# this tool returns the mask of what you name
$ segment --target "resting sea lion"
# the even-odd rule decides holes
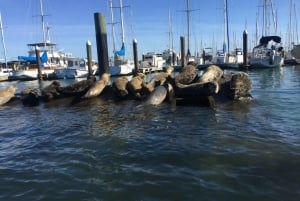
[[[113,82],[112,87],[118,97],[124,97],[128,95],[128,92],[126,87],[127,87],[128,82],[129,82],[127,77],[123,76],[119,77]]]
[[[89,98],[98,96],[109,83],[110,79],[110,74],[106,73],[104,73],[101,77],[101,79],[95,82],[91,87],[85,94],[85,95],[81,97],[83,98]]]
[[[158,105],[160,104],[166,99],[168,91],[167,90],[165,86],[161,85],[157,87],[156,87],[152,93],[150,94],[145,102],[145,104],[152,105]]]
[[[139,73],[135,76],[129,81],[127,87],[128,85],[128,90],[134,97],[139,99],[142,98],[142,94],[141,93],[143,89],[146,85],[145,81],[144,80],[145,75],[143,73]]]
[[[198,73],[197,68],[193,65],[186,65],[188,66],[183,67],[182,71],[175,77],[175,82],[178,83],[184,84],[186,85],[190,84],[194,82],[198,79]]]
[[[215,89],[215,93],[218,93],[219,89],[220,89],[219,84],[218,82],[223,75],[223,73],[222,69],[215,65],[211,65],[205,69],[202,75],[199,80],[199,83],[203,84],[206,83],[210,82],[214,83],[216,87]]]
[[[42,94],[44,98],[44,101],[48,101],[54,98],[59,96],[61,94],[58,91],[60,86],[60,82],[58,81],[53,81],[53,82],[42,90]]]
[[[0,90],[0,106],[6,104],[10,99],[11,101],[12,96],[13,98],[16,90],[16,87],[12,86],[10,86],[8,87]]]
[[[165,72],[161,72],[154,75],[154,76],[147,85],[147,86],[149,90],[149,92],[152,92],[155,88],[156,87],[160,85],[163,85],[166,81],[168,76],[171,75],[171,74],[174,70],[174,68],[170,66],[167,66],[165,70]]]

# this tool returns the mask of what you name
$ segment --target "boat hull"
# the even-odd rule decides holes
[[[251,58],[249,62],[251,66],[251,67],[256,68],[268,68],[281,67],[283,65],[284,61],[284,60],[281,56],[277,55],[273,57],[275,58],[267,57],[257,57]]]
[[[9,72],[8,79],[9,80],[34,80],[38,79],[38,70],[36,69],[32,69],[28,70],[23,70],[13,71]],[[54,70],[50,69],[43,69],[42,72],[42,77],[49,78],[51,78],[53,74]]]

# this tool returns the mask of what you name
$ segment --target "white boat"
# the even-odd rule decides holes
[[[263,11],[262,32],[262,36],[259,41],[258,45],[254,47],[250,58],[249,61],[250,66],[254,68],[266,68],[281,67],[284,63],[284,55],[283,48],[281,45],[281,37],[276,34],[277,32],[276,19],[274,15],[274,8],[272,0],[267,0],[269,1],[264,0],[263,3]],[[271,29],[268,25],[269,19],[271,16],[273,20],[274,30]],[[272,31],[274,35],[269,33]],[[268,15],[273,14],[270,16]]]
[[[119,0],[119,5],[118,7],[114,7],[112,1],[113,0],[110,0],[110,7],[111,23],[112,32],[113,46],[114,58],[109,61],[109,65],[110,75],[112,76],[129,75],[133,74],[135,66],[134,67],[134,62],[125,58],[126,54],[125,45],[125,35],[124,26],[123,11],[123,7],[122,0]],[[118,51],[115,50],[115,34],[114,25],[115,25],[113,12],[113,8],[119,8],[121,21],[120,26],[121,24],[121,37],[122,45],[120,50]]]
[[[67,61],[67,66],[66,68],[58,69],[54,69],[53,76],[54,74],[54,78],[59,79],[70,79],[83,78],[88,77],[89,73],[88,68],[88,64],[87,59],[79,58],[68,58]],[[97,66],[93,61],[92,68],[92,74],[94,75],[96,72],[98,67]]]
[[[258,68],[265,68],[280,67],[282,66],[284,62],[284,58],[282,56],[282,52],[283,48],[280,46],[281,38],[278,36],[265,36],[260,39],[260,41],[259,45],[253,48],[252,54],[250,58],[249,63],[251,67]]]
[[[2,20],[2,16],[0,12],[0,25],[1,33],[2,43],[4,55],[4,62],[1,62],[0,65],[0,81],[4,81],[8,79],[8,69],[7,58],[5,42],[4,35]]]
[[[295,45],[294,43],[293,48],[291,51],[292,56],[294,57],[297,63],[300,63],[300,44]]]
[[[38,70],[36,54],[36,50],[38,50],[40,55],[39,54],[40,60],[40,68],[43,79],[48,78],[53,78],[53,74],[55,70],[62,70],[68,68],[69,61],[73,61],[74,57],[71,54],[57,49],[57,44],[50,42],[49,32],[49,28],[45,27],[43,7],[42,0],[40,0],[40,13],[42,26],[43,42],[33,43],[27,44],[29,50],[27,56],[18,56],[18,60],[13,67],[11,72],[9,74],[9,80],[25,80],[38,79]]]

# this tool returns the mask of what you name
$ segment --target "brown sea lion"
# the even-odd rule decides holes
[[[186,65],[188,66],[184,66],[182,70],[175,78],[175,82],[178,83],[187,85],[192,83],[196,81],[198,78],[198,72],[197,68],[193,65]]]
[[[127,77],[123,76],[116,78],[112,85],[112,87],[115,93],[118,97],[122,97],[122,98],[128,95],[127,85],[129,81]]]
[[[110,78],[110,74],[106,73],[104,73],[101,77],[101,79],[95,82],[85,94],[85,95],[81,97],[84,98],[88,98],[95,97],[101,94],[101,93],[105,87],[109,84]]]
[[[165,72],[161,72],[154,75],[153,77],[147,85],[147,86],[149,90],[149,92],[151,92],[155,89],[154,88],[160,85],[163,85],[166,81],[168,76],[171,75],[171,74],[174,70],[174,68],[170,66],[168,66],[165,68]]]
[[[219,67],[215,65],[211,65],[205,69],[202,75],[199,80],[199,83],[203,84],[206,83],[210,82],[214,83],[216,87],[215,89],[215,93],[219,93],[218,92],[220,88],[218,81],[220,80],[223,75],[223,70]]]
[[[146,88],[146,84],[144,80],[145,75],[143,73],[139,73],[131,79],[128,83],[128,90],[133,97],[138,99],[142,98],[142,90]]]
[[[5,104],[13,98],[15,94],[16,88],[17,87],[11,86],[8,87],[0,90],[0,106]]]

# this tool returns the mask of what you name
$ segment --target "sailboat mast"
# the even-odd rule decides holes
[[[40,0],[40,9],[41,15],[40,13],[41,18],[42,30],[43,36],[43,40],[45,47],[46,45],[46,32],[44,19],[45,15],[44,14],[42,0]]]
[[[121,24],[122,38],[122,46],[125,42],[125,36],[124,29],[123,14],[123,9],[122,0],[119,1],[120,5],[120,10]]]
[[[226,47],[226,35],[227,31],[226,20],[226,0],[224,0],[224,5],[222,6],[224,6],[223,10],[224,14],[224,33],[223,33],[224,35],[223,38],[224,36],[223,41],[223,51],[224,53],[227,52]]]
[[[186,9],[187,15],[187,56],[188,56],[192,55],[190,53],[190,4],[189,0],[186,1],[187,5],[186,4],[187,8],[187,11]]]
[[[2,39],[2,43],[4,51],[4,55],[6,70],[8,68],[7,63],[7,56],[5,43],[4,34],[2,20],[2,16],[0,11],[0,26]]]
[[[227,50],[229,53],[230,45],[229,47],[230,42],[229,39],[229,30],[228,25],[229,27],[228,18],[228,7],[227,0],[225,0],[226,2],[226,8],[225,6],[226,14],[226,23],[227,37]]]
[[[113,51],[115,54],[115,36],[114,21],[113,8],[113,4],[112,0],[110,0],[110,9],[111,23],[112,34],[113,38],[112,36],[113,47]]]

